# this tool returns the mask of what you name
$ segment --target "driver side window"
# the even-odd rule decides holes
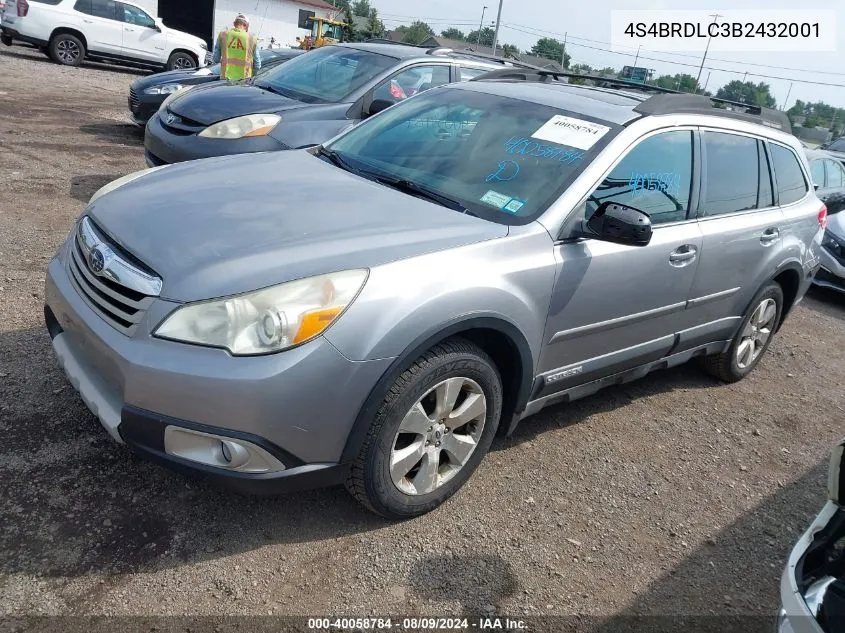
[[[155,27],[155,21],[145,12],[133,6],[123,4],[118,11],[119,15],[121,15],[123,22],[147,28],[151,28]]]
[[[416,66],[395,75],[376,88],[373,95],[373,100],[383,100],[395,103],[431,88],[450,83],[450,65],[432,65],[430,66]]]
[[[686,220],[689,208],[692,177],[693,157],[692,131],[671,131],[654,135],[638,143],[621,161],[590,196],[586,204],[585,219],[589,218],[602,202],[611,201],[637,208],[650,216],[653,225]]]

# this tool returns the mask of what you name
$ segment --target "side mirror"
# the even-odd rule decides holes
[[[371,104],[367,113],[371,116],[379,113],[394,105],[393,102],[387,100],[381,99],[375,99]]]
[[[814,182],[814,190],[818,190],[820,186],[819,184],[815,184]]]
[[[652,236],[652,228],[650,218],[647,214],[633,207],[618,203],[608,201],[601,204],[585,224],[584,236],[604,241],[633,246],[644,246],[649,244]]]
[[[845,500],[845,465],[842,460],[845,460],[845,439],[842,439],[834,449],[831,456],[829,468],[828,485],[828,498],[838,505],[842,505]]]

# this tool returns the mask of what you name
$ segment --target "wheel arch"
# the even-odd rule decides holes
[[[375,385],[359,410],[347,439],[340,462],[347,463],[355,459],[365,439],[372,418],[396,378],[411,366],[425,351],[450,338],[461,337],[475,344],[491,356],[502,378],[504,399],[499,431],[508,430],[510,418],[523,410],[528,401],[533,382],[534,360],[528,341],[516,325],[498,315],[474,315],[461,318],[420,335],[397,357]]]
[[[782,306],[781,315],[777,328],[779,330],[794,305],[797,298],[804,272],[800,265],[796,262],[790,262],[779,269],[775,276],[770,280],[780,285],[784,295],[784,305]]]
[[[52,43],[53,39],[59,35],[67,34],[78,38],[82,43],[85,48],[85,52],[87,55],[89,48],[87,39],[82,32],[74,28],[61,26],[53,29],[47,42]]]

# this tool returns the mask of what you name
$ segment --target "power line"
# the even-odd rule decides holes
[[[845,88],[845,84],[834,84],[824,81],[817,81],[756,73],[747,73],[754,77],[791,81],[806,84]],[[645,56],[641,55],[640,59],[694,68],[698,68],[698,64]],[[629,56],[630,53],[620,51],[616,51],[573,42],[569,42],[570,45],[611,54]],[[739,75],[743,74],[747,71],[729,69],[709,66],[703,66],[709,70],[736,74]],[[503,24],[504,27],[515,31],[535,35],[526,31],[516,28],[511,25]]]
[[[845,72],[825,71],[815,70],[803,68],[789,67],[748,62],[739,62],[732,60],[708,56],[711,60],[743,65],[799,72],[808,72],[818,74],[837,76],[845,76]],[[536,36],[540,34],[561,36],[565,35],[561,33],[518,24],[507,25],[512,28],[517,27],[536,32],[521,31],[527,34]],[[571,39],[594,43],[612,45],[611,42],[576,36],[570,34],[567,36]],[[679,52],[671,52],[670,55],[678,57],[685,57],[697,59],[700,56]],[[622,46],[633,53],[636,49],[632,47]],[[661,51],[655,51],[645,48],[646,52],[659,53]],[[620,51],[609,51],[616,53]]]

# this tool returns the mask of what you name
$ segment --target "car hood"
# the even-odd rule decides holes
[[[209,125],[228,119],[249,114],[264,113],[272,113],[314,105],[288,98],[254,86],[240,84],[236,85],[216,84],[194,89],[173,101],[169,107],[171,111],[183,118],[205,125]]]
[[[295,279],[346,269],[367,268],[414,256],[506,236],[509,228],[419,199],[346,172],[303,150],[229,156],[173,165],[141,177],[94,201],[87,212],[111,239],[154,270],[163,280],[162,297],[178,301],[193,301],[236,294]]]

